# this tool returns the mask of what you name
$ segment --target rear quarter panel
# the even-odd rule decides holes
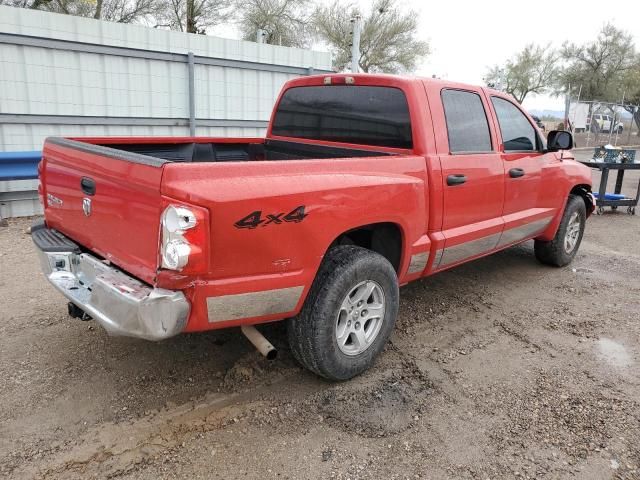
[[[206,207],[210,215],[210,273],[196,282],[196,287],[190,290],[193,310],[187,330],[192,331],[229,326],[247,321],[222,322],[213,326],[207,322],[206,297],[302,286],[304,290],[294,313],[300,309],[327,248],[342,233],[360,226],[382,222],[395,223],[401,229],[404,245],[400,271],[406,271],[409,260],[406,250],[424,235],[424,220],[428,206],[425,188],[425,160],[423,156],[396,156],[343,159],[205,164],[169,164],[164,167],[162,194],[168,198]],[[269,215],[285,214],[304,206],[305,218],[299,222],[264,222],[254,228],[238,228],[235,223],[257,211],[263,220]],[[181,281],[178,275],[159,278],[162,287],[173,288]],[[283,317],[279,316],[255,319],[254,323]]]

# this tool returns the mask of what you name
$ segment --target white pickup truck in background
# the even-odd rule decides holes
[[[594,133],[607,133],[611,132],[621,134],[624,129],[622,122],[618,121],[616,122],[612,116],[604,114],[594,114],[591,123],[589,118],[588,120],[587,118],[586,129],[590,130]]]
[[[591,131],[593,133],[607,133],[611,132],[621,134],[624,129],[624,125],[619,119],[619,115],[614,116],[609,114],[597,113],[590,115],[590,103],[582,102],[574,102],[570,104],[569,113],[569,118],[574,132],[580,133],[581,132]]]

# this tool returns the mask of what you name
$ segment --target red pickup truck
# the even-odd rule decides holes
[[[594,208],[589,170],[571,158],[572,138],[568,132],[551,131],[546,142],[532,120],[511,97],[495,90],[438,80],[378,75],[334,75],[298,78],[287,83],[279,97],[265,138],[47,138],[39,168],[45,219],[31,230],[47,277],[68,299],[71,316],[95,319],[110,332],[158,341],[180,333],[240,326],[257,345],[264,339],[251,325],[286,319],[292,352],[302,365],[328,379],[347,379],[366,370],[382,350],[394,327],[399,301],[398,286],[534,238],[536,255],[542,263],[560,266],[570,263],[579,247],[588,215]]]

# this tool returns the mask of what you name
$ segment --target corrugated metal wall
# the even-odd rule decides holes
[[[0,181],[0,220],[4,218],[15,217],[30,216],[43,213],[37,194],[38,180],[13,180],[11,181]]]
[[[196,135],[207,136],[253,136],[262,135],[278,91],[286,80],[313,71],[329,71],[331,64],[330,54],[326,53],[154,29],[135,25],[127,25],[37,11],[0,6],[0,151],[39,150],[45,137],[52,135],[189,135],[189,67],[186,54],[192,51],[196,61],[193,69]]]
[[[276,96],[285,81],[298,75],[331,70],[331,57],[326,53],[154,29],[135,25],[127,25],[37,11],[0,6],[0,151],[40,150],[46,136],[188,136],[192,130],[198,136],[262,136]],[[29,180],[0,181],[0,218],[41,213],[36,193],[37,181]]]

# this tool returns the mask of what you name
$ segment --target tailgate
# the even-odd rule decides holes
[[[51,137],[45,143],[40,174],[44,197],[45,219],[48,226],[63,233],[79,244],[103,257],[122,269],[148,283],[154,283],[158,262],[159,220],[162,206],[160,190],[163,160],[77,141]]]

